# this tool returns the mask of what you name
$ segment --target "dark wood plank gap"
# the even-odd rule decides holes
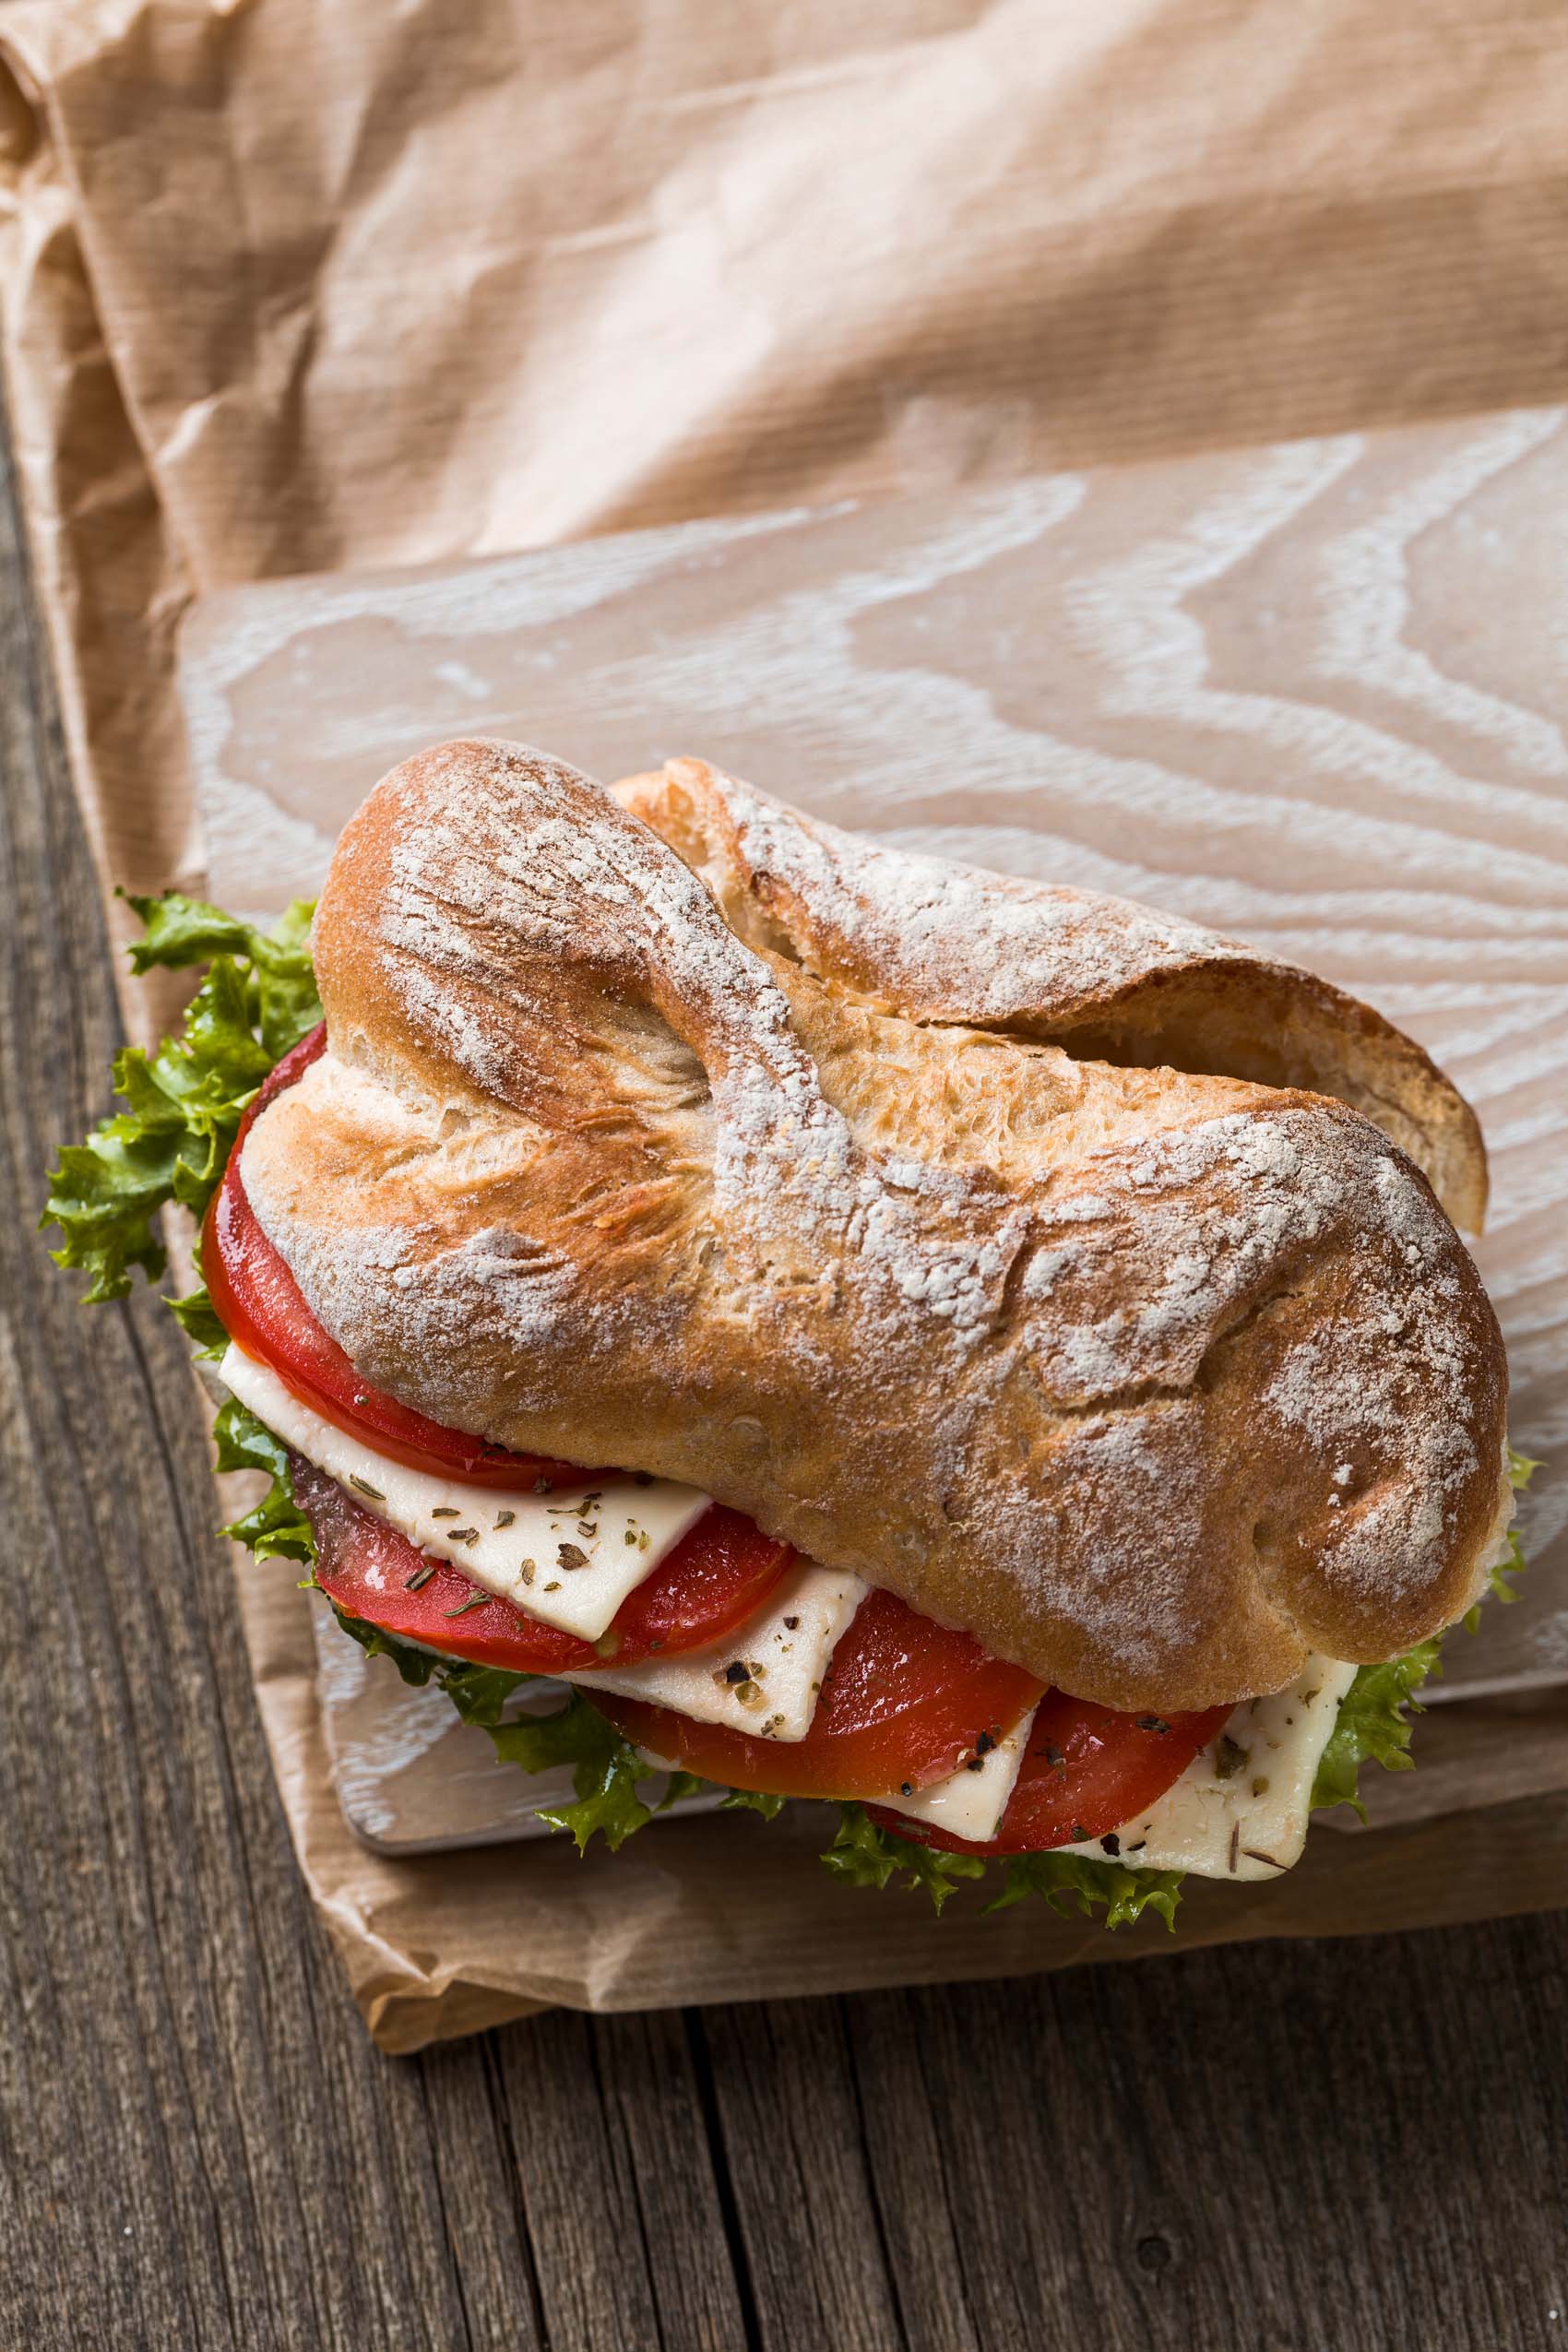
[[[747,2332],[730,2243],[721,2215],[714,2152],[708,2133],[688,2037],[679,2013],[656,2012],[598,2019],[593,2035],[599,2077],[625,2136],[631,2177],[662,2336],[671,2352],[736,2352]]]
[[[840,2006],[872,2192],[877,2207],[885,2253],[911,2352],[981,2352],[981,2342],[967,2287],[965,2245],[955,2225],[942,2121],[924,2074],[923,2044],[907,1995],[848,1997]],[[1008,2352],[996,2343],[985,2352]]]
[[[667,2335],[659,2302],[647,2215],[637,2179],[637,2168],[629,2145],[625,2149],[626,2209],[635,2223],[637,2247],[647,2280],[653,2330],[647,2352],[666,2352]],[[605,2064],[605,2037],[614,2021],[588,2017],[587,2042],[594,2092],[606,2115],[624,2131],[613,2084],[612,2068]]]
[[[721,2116],[714,2085],[712,2055],[701,2009],[690,2009],[683,2013],[715,2182],[719,2211],[739,2302],[745,2352],[762,2352],[762,2334],[755,2287],[736,2203]]]
[[[490,2036],[481,2040],[437,2048],[422,2054],[409,2069],[420,2081],[440,2183],[447,2242],[475,2352],[531,2352],[550,2342],[513,2160],[508,2113]]]
[[[652,2277],[641,2251],[641,2236],[624,2134],[595,2073],[589,2018],[562,2011],[529,2020],[496,2035],[499,2069],[539,2284],[547,2341],[562,2352],[619,2352],[620,2346],[656,2345],[659,2326]]]
[[[755,2289],[762,2341],[768,2352],[814,2344],[850,2345],[864,2352],[906,2352],[896,2300],[879,2250],[864,2155],[856,2120],[840,2018],[832,2002],[794,2002],[714,2009],[705,2019],[733,2191]]]
[[[868,2192],[868,2206],[874,2227],[877,2253],[885,2277],[901,2343],[912,2351],[910,2326],[910,2298],[894,2256],[870,2144],[848,2003],[840,1999],[835,2002],[845,2057],[845,2080],[850,2102]],[[960,2352],[957,2339],[953,2340],[953,2352]]]
[[[479,2038],[486,2100],[501,2146],[518,2251],[525,2271],[530,2317],[534,2336],[541,2345],[549,2346],[542,2293],[527,2218],[520,2164],[500,2061],[497,2034],[493,2031]],[[422,2054],[419,2061],[422,2069],[434,2070],[441,2064],[446,2053],[437,2049]]]

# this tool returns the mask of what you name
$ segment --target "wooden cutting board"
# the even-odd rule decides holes
[[[1478,1254],[1511,1342],[1516,1443],[1547,1459],[1526,1515],[1533,1569],[1514,1609],[1489,1609],[1480,1638],[1454,1637],[1443,1697],[1507,1695],[1568,1681],[1568,412],[1551,409],[1373,436],[1348,435],[919,500],[699,523],[421,573],[321,576],[231,590],[199,603],[184,629],[181,683],[216,900],[262,915],[319,887],[338,828],[381,772],[415,748],[459,732],[513,736],[549,748],[605,778],[697,752],[837,823],[1017,873],[1128,894],[1307,963],[1372,1001],[1432,1050],[1479,1109],[1493,1158],[1493,1212]],[[527,1834],[520,1783],[432,1696],[409,1692],[323,1627],[323,1694],[345,1810],[365,1835],[396,1850]]]

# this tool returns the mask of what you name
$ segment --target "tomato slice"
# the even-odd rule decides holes
[[[286,1263],[265,1234],[248,1201],[240,1170],[241,1151],[252,1123],[267,1102],[295,1082],[326,1049],[326,1028],[323,1023],[277,1064],[244,1115],[219,1189],[208,1206],[202,1235],[202,1271],[217,1314],[232,1338],[248,1353],[268,1365],[300,1400],[345,1431],[409,1467],[500,1490],[535,1490],[542,1479],[552,1489],[570,1491],[609,1472],[508,1450],[481,1438],[437,1423],[368,1383],[314,1315]]]
[[[1121,1714],[1052,1689],[1037,1709],[1020,1774],[994,1839],[976,1843],[878,1806],[870,1809],[879,1825],[914,1842],[956,1852],[997,1856],[1058,1848],[1101,1836],[1143,1813],[1173,1784],[1232,1712],[1229,1706],[1169,1716]]]
[[[691,1772],[735,1788],[795,1796],[863,1797],[906,1782],[915,1788],[948,1775],[970,1756],[982,1734],[1000,1739],[1039,1697],[1043,1686],[1020,1669],[992,1658],[971,1638],[919,1615],[889,1591],[869,1592],[837,1645],[807,1737],[795,1743],[753,1738],[725,1727],[698,1723],[667,1709],[596,1692],[594,1705],[633,1742]]]
[[[600,1646],[528,1617],[504,1599],[487,1597],[453,1565],[426,1554],[302,1456],[290,1455],[294,1491],[316,1538],[315,1581],[343,1610],[400,1638],[508,1671],[574,1674],[614,1662],[625,1665],[654,1653],[675,1655],[716,1642],[749,1620],[775,1589],[793,1556],[789,1547],[767,1538],[741,1514],[713,1505],[623,1604]]]

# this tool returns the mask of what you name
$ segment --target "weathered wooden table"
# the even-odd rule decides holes
[[[0,823],[0,1090],[8,1211],[0,1238],[0,1451],[6,1511],[0,1884],[0,2335],[6,2346],[211,2346],[807,2347],[1239,2347],[1536,2346],[1568,2339],[1566,1922],[1558,1917],[1333,1945],[1267,1945],[1019,1983],[593,2021],[560,2013],[409,2061],[380,2058],[368,2044],[295,1870],[257,1725],[181,1339],[153,1299],[83,1316],[32,1230],[53,1145],[101,1108],[116,1016],[97,896],[70,791],[13,506],[0,507],[4,809]]]

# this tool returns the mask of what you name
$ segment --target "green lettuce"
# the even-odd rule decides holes
[[[1479,1631],[1482,1600],[1491,1598],[1504,1605],[1513,1603],[1520,1597],[1510,1580],[1526,1567],[1517,1529],[1510,1529],[1507,1556],[1500,1562],[1494,1563],[1489,1573],[1487,1591],[1471,1608],[1461,1621],[1467,1632],[1473,1633]],[[1510,1448],[1511,1460],[1521,1463],[1526,1457],[1515,1455]],[[1536,1466],[1532,1462],[1526,1472],[1526,1479]],[[1525,1481],[1514,1480],[1516,1485]]]
[[[156,1280],[167,1262],[156,1222],[172,1201],[199,1219],[220,1179],[243,1114],[271,1069],[322,1018],[307,942],[312,906],[297,901],[269,932],[173,892],[129,901],[143,921],[146,934],[130,951],[135,970],[210,964],[176,1038],[166,1038],[155,1053],[126,1047],[115,1059],[113,1082],[125,1107],[102,1120],[83,1144],[62,1147],[41,1222],[57,1227],[63,1238],[54,1262],[89,1276],[85,1303],[126,1296],[133,1268]],[[183,1326],[206,1352],[221,1346],[221,1334],[204,1291],[172,1304]]]
[[[639,1796],[639,1783],[659,1775],[608,1722],[578,1690],[574,1690],[561,1708],[544,1716],[525,1716],[489,1729],[498,1756],[531,1774],[567,1765],[572,1767],[576,1803],[537,1808],[537,1818],[572,1836],[580,1853],[585,1853],[593,1835],[601,1834],[612,1852],[652,1818],[653,1810]]]
[[[1515,1491],[1521,1491],[1528,1486],[1535,1471],[1542,1466],[1538,1459],[1524,1455],[1510,1443],[1506,1448],[1509,1482]]]
[[[270,1482],[266,1495],[251,1512],[220,1528],[220,1533],[249,1548],[258,1560],[281,1556],[310,1566],[317,1556],[312,1526],[295,1500],[287,1448],[237,1397],[230,1396],[220,1408],[213,1422],[219,1472],[255,1469],[267,1474]]]
[[[1360,1667],[1349,1686],[1319,1763],[1310,1800],[1313,1811],[1349,1803],[1364,1822],[1367,1810],[1358,1792],[1359,1774],[1372,1761],[1389,1770],[1413,1769],[1413,1758],[1408,1754],[1414,1727],[1408,1716],[1423,1711],[1415,1694],[1431,1675],[1441,1673],[1441,1637],[1437,1635],[1394,1660]]]
[[[884,1888],[896,1877],[909,1889],[923,1889],[938,1914],[959,1883],[983,1878],[986,1864],[982,1857],[953,1853],[905,1839],[878,1827],[859,1803],[844,1802],[839,1805],[840,1822],[831,1846],[819,1859],[833,1876],[850,1885]]]
[[[1087,1917],[1103,1907],[1108,1930],[1135,1923],[1145,1908],[1154,1908],[1171,1929],[1183,1873],[1161,1872],[1079,1857],[1065,1849],[1003,1858],[1003,1889],[982,1907],[982,1916],[992,1915],[1031,1896],[1039,1896],[1062,1914],[1076,1909]],[[844,1802],[834,1842],[820,1859],[832,1874],[849,1884],[883,1888],[896,1879],[910,1891],[924,1891],[938,1914],[960,1883],[987,1876],[987,1858],[929,1847],[876,1825],[860,1804]]]
[[[403,1642],[365,1621],[355,1618],[335,1601],[329,1602],[340,1630],[360,1645],[368,1657],[387,1657],[405,1683],[416,1687],[426,1687],[444,1662],[432,1652]]]
[[[744,1810],[753,1812],[768,1821],[774,1820],[789,1800],[777,1793],[731,1788],[721,1799],[720,1810]],[[695,1779],[695,1776],[683,1775],[683,1779]],[[697,1781],[696,1786],[707,1785]]]
[[[172,891],[151,897],[125,897],[144,923],[144,937],[128,948],[133,970],[139,976],[155,968],[232,967],[244,984],[249,1023],[271,1067],[322,1019],[309,944],[315,901],[294,900],[272,927],[267,931],[200,901]]]
[[[537,1678],[527,1673],[486,1668],[470,1661],[445,1657],[352,1615],[335,1601],[330,1601],[338,1625],[371,1657],[387,1657],[406,1684],[424,1688],[434,1679],[466,1721],[486,1728],[499,1722],[507,1700],[517,1687]]]
[[[1103,1907],[1105,1928],[1111,1930],[1136,1923],[1146,1909],[1153,1909],[1171,1930],[1185,1872],[1138,1868],[1076,1856],[1068,1848],[1006,1858],[1004,1891],[983,1907],[987,1916],[1030,1896],[1039,1896],[1064,1916],[1075,1909],[1089,1918]]]

